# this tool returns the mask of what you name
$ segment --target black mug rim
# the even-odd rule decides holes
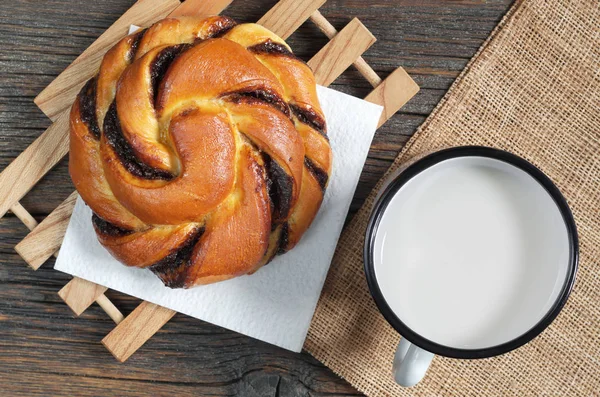
[[[391,181],[387,185],[374,205],[367,225],[363,252],[364,260],[364,268],[368,286],[372,296],[379,310],[391,326],[403,337],[417,346],[432,353],[450,358],[469,359],[485,358],[504,354],[517,348],[531,341],[548,327],[565,305],[573,287],[578,266],[579,250],[578,236],[575,222],[572,213],[564,196],[549,178],[542,171],[526,160],[509,152],[493,148],[480,146],[462,146],[442,150],[425,156],[409,166]],[[569,260],[567,272],[563,286],[553,305],[545,315],[531,329],[514,339],[496,346],[474,349],[464,349],[442,345],[427,339],[412,330],[399,319],[387,304],[380,290],[375,276],[373,255],[376,232],[387,205],[404,184],[425,170],[443,161],[462,157],[483,157],[499,160],[523,170],[535,179],[548,193],[554,201],[561,214],[566,226],[569,242]]]

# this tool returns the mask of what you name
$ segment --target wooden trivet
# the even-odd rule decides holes
[[[38,225],[35,220],[19,202],[39,180],[67,154],[69,145],[69,110],[79,90],[97,71],[104,54],[119,40],[126,36],[130,25],[146,27],[167,16],[199,16],[220,14],[233,0],[139,0],[34,99],[35,103],[54,123],[0,174],[0,219],[10,210],[32,231],[14,248],[34,271],[59,250],[78,194],[74,192]],[[318,10],[327,0],[281,0],[257,22],[286,40],[309,18],[330,40],[308,63],[314,72],[318,84],[328,86],[352,64],[375,89],[364,99],[384,107],[379,127],[420,90],[403,68],[396,69],[383,81],[361,56],[376,40],[366,27],[355,17],[339,33]],[[126,360],[174,316],[175,311],[144,301],[126,318],[104,294],[107,288],[79,278],[74,278],[59,291],[59,295],[77,316],[95,302],[99,304],[117,325],[101,342],[121,362]]]

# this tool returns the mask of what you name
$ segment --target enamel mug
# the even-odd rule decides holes
[[[422,380],[435,354],[458,359],[478,359],[504,354],[529,342],[547,328],[564,306],[574,283],[578,261],[578,238],[574,220],[565,198],[545,174],[526,160],[505,151],[484,147],[457,147],[429,154],[391,175],[380,192],[368,222],[364,250],[364,268],[371,295],[386,320],[402,337],[394,357],[393,375],[399,385],[412,386]]]

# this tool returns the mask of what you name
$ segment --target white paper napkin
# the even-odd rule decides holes
[[[91,211],[79,197],[77,201],[56,263],[55,269],[226,328],[296,352],[301,350],[352,199],[381,113],[382,107],[330,89],[318,86],[318,95],[326,118],[333,155],[333,169],[326,195],[316,219],[295,248],[284,255],[277,257],[269,264],[250,276],[244,276],[219,283],[186,290],[175,290],[164,287],[161,281],[148,270],[126,267],[114,259],[98,242],[91,221]]]

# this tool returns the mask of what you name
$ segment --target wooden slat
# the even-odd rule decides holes
[[[24,238],[20,243],[14,247],[17,252],[35,271],[59,249],[65,234],[77,197],[77,192],[74,192],[65,200],[47,217]]]
[[[364,99],[368,101],[380,105],[384,107],[378,126],[379,127],[387,121],[391,117],[407,102],[421,89],[411,78],[403,68],[398,68],[393,72],[377,87]]]
[[[58,294],[61,298],[77,316],[84,312],[97,298],[105,292],[108,288],[99,285],[83,279],[75,277],[61,289]]]
[[[196,16],[205,15],[207,16],[220,14],[226,7],[230,5],[233,0],[186,0],[169,15],[169,17],[190,16]]]
[[[373,87],[377,87],[382,81],[382,80],[366,61],[362,57],[358,57],[353,64],[357,69],[367,80]],[[330,40],[338,33],[334,26],[321,14],[319,10],[316,10],[310,17],[310,19]]]
[[[324,4],[327,0],[281,0],[266,13],[257,23],[260,24],[278,35],[284,39],[286,39],[302,25],[311,15],[315,11]]]
[[[123,314],[119,311],[113,303],[103,294],[102,294],[96,298],[96,302],[111,318],[118,325],[124,318]]]
[[[108,29],[36,97],[34,101],[41,110],[53,121],[66,109],[70,107],[83,84],[92,77],[97,71],[104,55],[116,42],[127,35],[129,25],[147,26],[172,12],[180,4],[179,0],[139,0],[130,8]]]
[[[0,173],[0,217],[4,216],[9,209],[16,203],[51,169],[56,165],[68,151],[68,111],[57,119],[55,123],[51,126]]]
[[[11,211],[20,220],[29,230],[33,230],[38,224],[38,223],[32,215],[18,202],[9,207]]]
[[[370,32],[358,19],[354,18],[351,22],[346,25],[342,30],[309,61],[308,64],[314,72],[317,83],[325,86],[329,85],[342,73],[363,53],[377,40]]]
[[[176,312],[172,310],[144,301],[128,316],[107,335],[102,341],[103,345],[109,350],[118,361],[124,362],[173,317]]]
[[[27,261],[34,270],[38,269],[49,257],[57,251],[60,245],[78,194],[74,192],[48,217],[39,225],[31,215],[18,202],[10,209],[33,231],[28,236],[28,240],[17,245],[15,249],[24,259],[29,255],[32,259]],[[85,311],[95,300],[117,325],[123,319],[123,315],[103,293],[108,289],[98,285],[79,278],[75,278],[59,291],[59,295],[78,316]],[[62,232],[54,233],[54,247],[49,247],[49,240],[46,235],[48,230],[56,232],[54,224],[58,224]]]

